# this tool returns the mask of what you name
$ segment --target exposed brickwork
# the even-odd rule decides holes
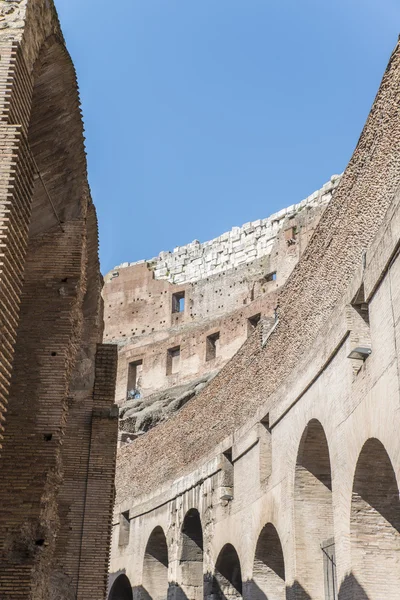
[[[106,593],[113,507],[116,453],[116,440],[118,432],[118,410],[116,406],[110,407],[114,400],[117,359],[117,346],[105,345],[99,345],[97,350],[93,413],[85,509],[84,525],[82,531],[79,584],[77,598],[82,599],[91,598],[103,598]],[[97,517],[102,514],[102,521]],[[114,444],[110,444],[110,440],[114,440]]]
[[[98,346],[102,338],[103,324],[96,216],[88,188],[82,124],[75,72],[63,40],[54,6],[46,0],[2,1],[0,7],[2,28],[0,32],[0,218],[1,238],[0,285],[0,378],[0,419],[4,426],[0,463],[2,485],[0,491],[0,596],[2,600],[76,600],[99,599],[105,596],[117,431],[117,411],[113,406],[116,366],[116,348]]]
[[[105,340],[119,344],[119,357],[116,398],[121,410],[121,437],[128,440],[167,419],[197,393],[205,384],[203,377],[207,380],[216,375],[241,347],[257,325],[260,337],[264,339],[274,324],[278,295],[303,253],[329,201],[337,188],[340,178],[333,177],[331,181],[307,200],[283,210],[268,219],[253,223],[198,247],[192,244],[178,249],[167,258],[172,275],[180,260],[186,262],[184,277],[195,270],[195,275],[177,285],[173,283],[175,275],[159,278],[156,262],[148,261],[113,270],[105,278],[104,296],[105,306]],[[169,369],[168,358],[172,348],[179,348],[179,356],[175,370]],[[140,377],[131,376],[130,368],[136,369],[140,363]],[[198,265],[200,252],[208,270]],[[237,257],[236,249],[244,255],[245,261]],[[132,387],[140,394],[132,394]]]

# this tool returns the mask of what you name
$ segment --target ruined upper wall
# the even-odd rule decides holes
[[[135,372],[135,363],[141,365],[140,385],[134,386],[142,399],[158,392],[188,383],[220,369],[239,349],[253,330],[255,321],[262,320],[267,331],[274,321],[278,294],[307,246],[327,205],[327,200],[339,182],[336,178],[322,190],[313,195],[307,203],[303,202],[299,210],[284,209],[274,218],[266,219],[259,225],[241,227],[243,242],[237,241],[232,254],[227,254],[232,248],[231,243],[214,241],[202,246],[220,248],[216,255],[228,260],[224,264],[226,269],[195,281],[175,284],[164,278],[155,278],[153,263],[143,262],[111,272],[107,277],[103,292],[105,303],[105,340],[119,344],[119,359],[117,383],[117,402],[123,407],[127,399],[131,402],[132,383],[128,372]],[[179,348],[179,364],[173,374],[169,373],[168,362],[169,350]],[[188,270],[197,260],[191,244],[183,249]],[[218,347],[212,360],[207,350],[210,336],[218,336]],[[240,246],[247,248],[247,262],[236,265],[236,250],[243,254]],[[178,293],[183,301],[183,306],[177,313],[174,299]],[[254,246],[261,240],[259,252],[266,255],[254,258]],[[219,239],[232,238],[232,234],[226,234]]]
[[[400,175],[400,43],[391,57],[373,106],[354,153],[337,189],[300,261],[287,281],[279,298],[279,321],[265,346],[261,347],[257,336],[251,336],[240,350],[205,390],[168,421],[155,430],[120,451],[117,481],[117,503],[148,492],[154,493],[165,482],[169,482],[202,462],[206,456],[257,413],[262,404],[266,414],[273,408],[274,394],[284,388],[292,374],[306,371],[313,342],[320,333],[326,332],[334,311],[348,301],[346,293],[354,275],[363,264],[364,257],[399,189]]]
[[[330,180],[319,190],[300,202],[287,207],[267,218],[247,223],[241,227],[235,227],[230,231],[213,240],[202,243],[196,240],[185,246],[177,247],[172,252],[161,252],[158,257],[145,261],[139,261],[135,263],[124,263],[114,269],[114,271],[146,262],[154,269],[154,275],[156,279],[163,279],[175,284],[181,284],[197,281],[228,270],[248,264],[271,253],[275,240],[284,226],[285,220],[305,209],[311,209],[325,205],[331,200],[332,196],[340,181],[340,175],[333,175]]]

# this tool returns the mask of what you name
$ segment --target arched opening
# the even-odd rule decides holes
[[[203,597],[203,535],[201,522],[199,512],[195,509],[190,509],[186,515],[182,527],[182,547],[180,563],[181,568],[182,588],[184,594],[188,600],[201,600]]]
[[[352,588],[347,597],[353,600],[383,600],[397,600],[400,595],[400,512],[399,489],[390,459],[383,445],[379,440],[372,438],[365,443],[358,460],[354,478],[351,512],[351,524]]]
[[[250,587],[249,594],[251,600],[285,600],[285,569],[283,552],[280,540],[277,532],[275,528],[272,524],[268,524],[262,529],[257,543],[254,560],[253,573],[253,580]]]
[[[238,555],[234,547],[230,544],[226,544],[222,549],[218,557],[212,582],[210,598],[221,600],[237,600],[242,598],[242,582],[241,567]]]
[[[128,578],[125,574],[120,574],[117,578],[113,584],[110,591],[109,595],[108,600],[133,600],[132,588],[130,582]]]
[[[312,420],[308,425],[301,439],[297,460],[295,478],[295,526],[296,560],[296,578],[300,588],[305,589],[311,598],[327,598],[336,600],[337,596],[336,566],[334,538],[332,499],[332,486],[330,460],[328,444],[322,425],[316,420]]]
[[[144,597],[148,599],[157,600],[166,600],[168,593],[168,550],[166,538],[163,529],[158,526],[152,532],[148,541],[145,552],[144,561],[142,585],[144,589]]]

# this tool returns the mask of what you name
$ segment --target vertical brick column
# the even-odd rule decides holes
[[[10,382],[18,322],[23,275],[28,242],[28,233],[34,177],[34,171],[27,141],[27,131],[32,93],[32,82],[27,72],[17,43],[11,42],[7,44],[0,44],[0,446],[3,435],[5,415],[7,407]]]
[[[104,549],[110,547],[110,536],[112,519],[116,454],[116,440],[118,432],[118,409],[114,404],[117,363],[117,346],[104,344],[98,346],[96,361],[96,374],[94,390],[94,402],[87,488],[82,539],[77,600],[100,599],[105,598],[107,586],[107,576],[109,555],[105,555]]]

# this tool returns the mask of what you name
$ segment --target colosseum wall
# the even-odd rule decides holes
[[[369,117],[351,160],[307,247],[279,294],[278,320],[264,345],[256,330],[207,387],[169,420],[119,450],[117,471],[109,600],[184,598],[191,600],[210,599],[305,600],[398,600],[400,585],[400,442],[399,317],[400,267],[400,43],[393,52]]]
[[[211,380],[240,348],[258,324],[261,337],[265,339],[274,324],[279,292],[305,249],[340,180],[340,176],[333,176],[323,188],[304,200],[266,219],[247,224],[204,244],[197,242],[176,249],[171,253],[162,252],[156,259],[118,266],[105,277],[105,340],[119,344],[119,360],[117,380],[117,401],[121,408],[121,437],[123,441],[146,431],[170,416]]]

